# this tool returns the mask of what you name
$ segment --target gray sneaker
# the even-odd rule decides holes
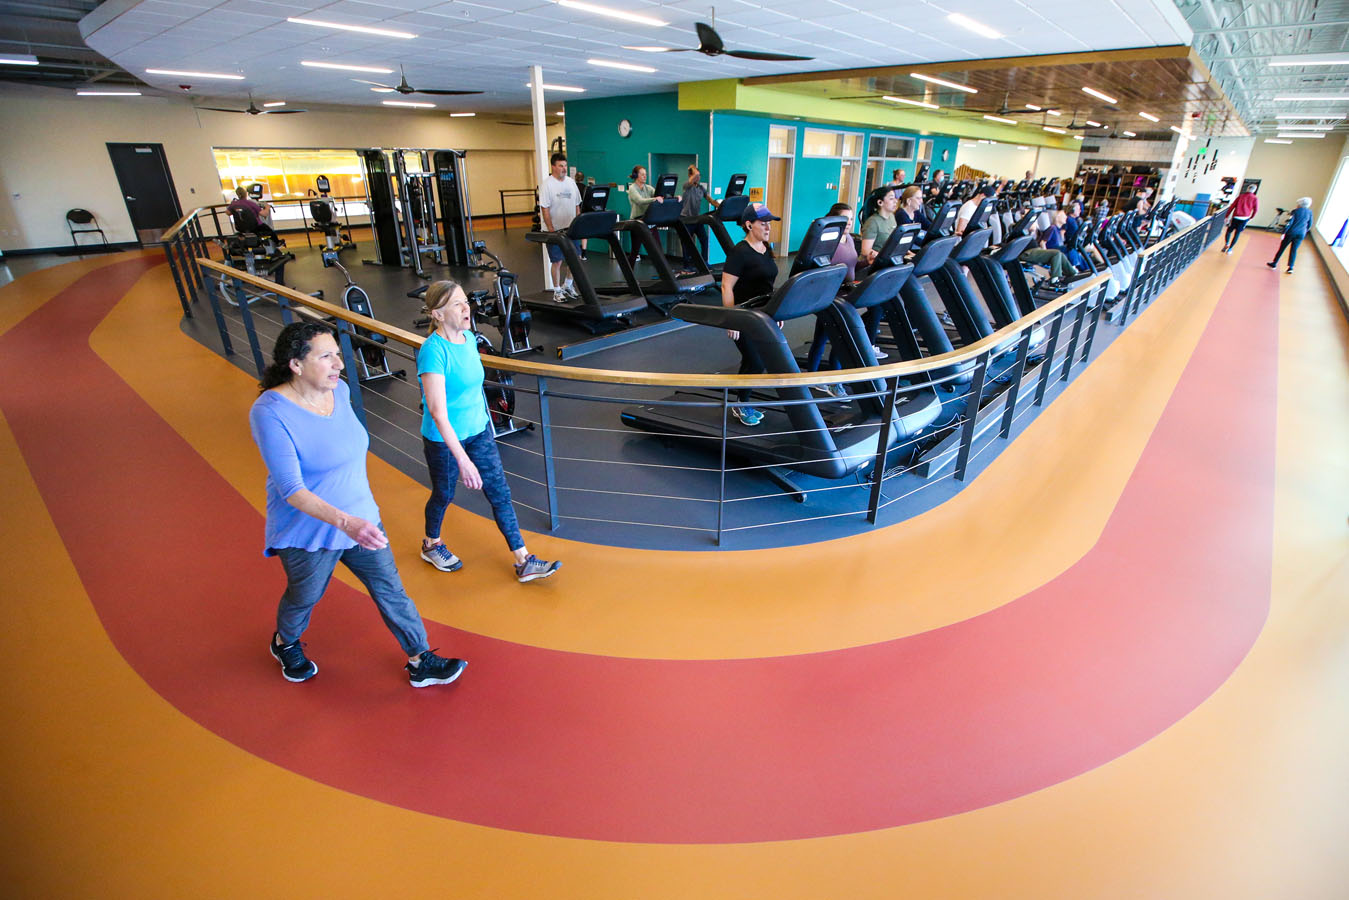
[[[542,560],[531,554],[524,562],[514,566],[517,579],[520,583],[526,583],[535,580],[549,577],[561,568],[562,563],[558,561],[548,561]]]
[[[456,556],[442,543],[428,545],[423,541],[421,552],[421,558],[443,572],[453,572],[462,568],[463,562]]]

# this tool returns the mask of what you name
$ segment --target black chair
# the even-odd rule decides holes
[[[99,223],[95,214],[87,210],[79,208],[69,209],[66,215],[67,226],[71,234],[72,245],[78,246],[77,234],[96,233],[101,237],[104,247],[109,244],[105,234]]]

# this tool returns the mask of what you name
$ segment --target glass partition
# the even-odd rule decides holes
[[[299,226],[307,214],[303,206],[306,201],[318,195],[316,180],[322,174],[330,179],[330,197],[347,199],[342,205],[349,216],[364,218],[367,213],[363,166],[354,149],[255,148],[212,148],[220,178],[222,199],[226,201],[234,199],[236,187],[245,187],[254,183],[262,182],[264,198],[274,206],[273,220],[278,227]]]

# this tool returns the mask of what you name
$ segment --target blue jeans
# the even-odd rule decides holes
[[[511,551],[517,550],[525,546],[513,508],[509,486],[506,480],[495,439],[490,427],[476,435],[460,442],[482,478],[482,489],[492,507],[495,520]],[[423,437],[424,450],[432,483],[432,492],[425,508],[425,536],[439,538],[445,512],[453,499],[459,476],[459,466],[446,443]]]
[[[1273,264],[1277,265],[1286,247],[1289,251],[1288,269],[1293,269],[1298,249],[1306,234],[1291,234],[1284,232],[1280,245],[1273,260]]]
[[[299,639],[307,629],[313,609],[325,592],[339,559],[358,578],[370,593],[384,622],[409,657],[429,649],[427,635],[418,610],[404,589],[390,547],[371,551],[358,546],[347,550],[279,548],[275,551],[286,573],[288,582],[277,611],[277,631],[285,644]]]

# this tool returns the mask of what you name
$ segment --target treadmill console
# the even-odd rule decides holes
[[[922,184],[927,181],[930,168],[930,164],[920,164],[915,175],[914,183],[918,184]]]
[[[1038,210],[1031,210],[1021,217],[1006,234],[1005,241],[1009,241],[1015,238],[1023,236],[1027,234],[1031,223],[1038,215]]]
[[[678,178],[676,175],[667,173],[660,176],[657,180],[655,197],[659,198],[674,197],[678,183]]]
[[[976,230],[986,227],[990,216],[994,209],[996,203],[996,199],[992,197],[984,197],[980,201],[966,226],[966,231]]]
[[[588,185],[585,189],[581,205],[581,212],[595,212],[607,209],[610,190],[609,185]]]
[[[725,194],[725,199],[729,199],[743,195],[745,186],[747,182],[747,174],[740,173],[731,175]]]
[[[937,235],[946,236],[951,234],[957,219],[959,209],[962,204],[959,200],[952,200],[944,203],[933,218],[934,225],[931,231]]]
[[[722,201],[716,209],[717,216],[720,220],[728,222],[738,222],[749,202],[748,195],[740,194]]]
[[[322,194],[326,194],[330,192],[330,179],[325,175],[318,175],[315,180],[316,189]]]
[[[840,216],[826,216],[815,219],[808,229],[797,252],[790,274],[796,274],[803,271],[831,266],[834,253],[841,240],[852,240],[851,236],[847,232],[847,218]]]
[[[872,265],[872,269],[887,268],[903,264],[905,256],[911,251],[920,231],[920,227],[917,223],[897,226],[881,249]]]

